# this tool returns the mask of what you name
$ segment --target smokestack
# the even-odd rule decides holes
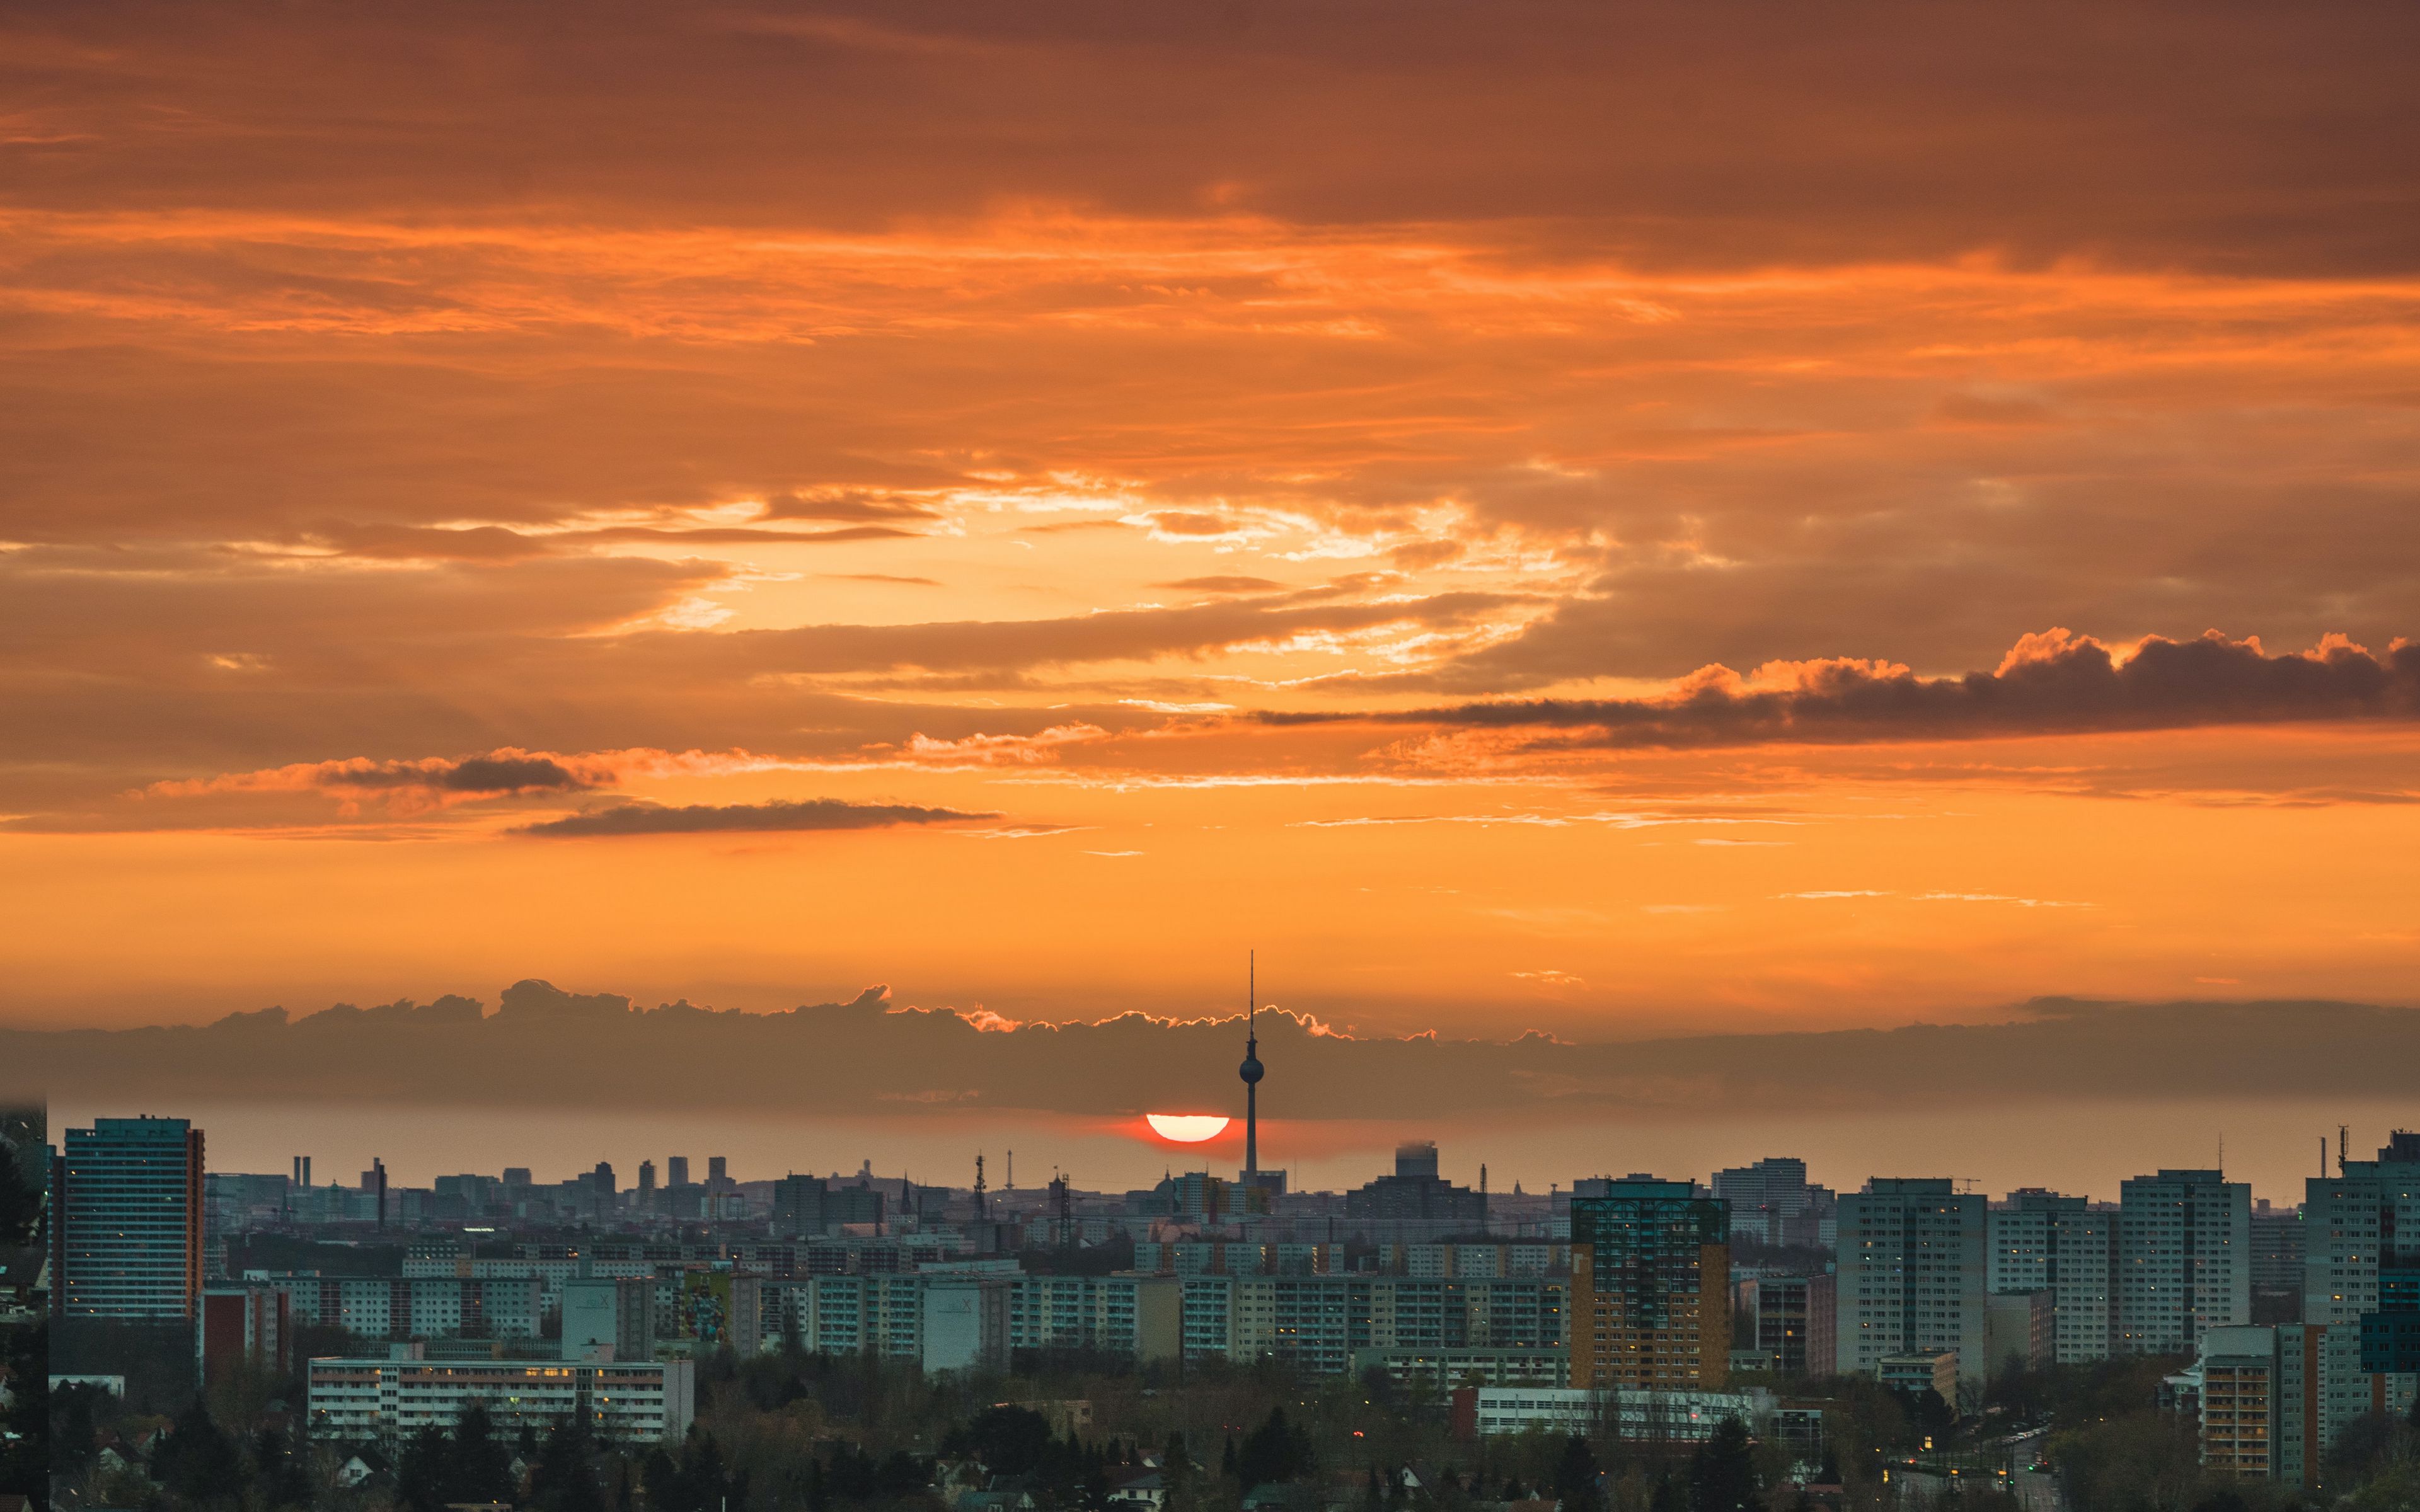
[[[2337,1174],[2340,1178],[2344,1175],[2349,1148],[2349,1126],[2340,1124],[2337,1155]]]

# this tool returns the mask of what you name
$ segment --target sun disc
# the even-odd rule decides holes
[[[1151,1113],[1144,1116],[1152,1129],[1163,1138],[1178,1143],[1199,1143],[1215,1137],[1225,1130],[1232,1120],[1227,1116],[1168,1114]]]

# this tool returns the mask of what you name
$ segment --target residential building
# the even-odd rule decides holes
[[[1356,1368],[1358,1361],[1401,1357],[1406,1366],[1461,1350],[1562,1351],[1566,1344],[1568,1284],[1560,1277],[1528,1276],[1466,1280],[1352,1273],[1180,1275],[1184,1348],[1186,1359],[1283,1357],[1308,1372],[1334,1374]]]
[[[204,1218],[204,1134],[184,1119],[146,1117],[97,1119],[90,1129],[69,1129],[54,1167],[52,1200],[59,1220],[53,1227],[52,1292],[54,1310],[63,1317],[129,1321],[191,1319],[203,1291]]]
[[[2030,1292],[1993,1292],[1986,1301],[1986,1359],[1989,1371],[1993,1375],[2012,1370],[2031,1370],[2048,1366],[2055,1359],[2055,1293],[2047,1288]]]
[[[294,1322],[335,1326],[359,1338],[388,1340],[453,1338],[535,1339],[542,1333],[540,1283],[533,1277],[464,1278],[447,1275],[407,1277],[342,1277],[256,1272],[246,1274],[246,1282],[266,1285],[287,1295]]]
[[[2118,1211],[2083,1198],[2035,1189],[2019,1189],[1987,1212],[1988,1289],[1993,1294],[2052,1292],[2054,1348],[2056,1364],[2089,1364],[2109,1358],[2116,1318],[2115,1280]]]
[[[1383,1350],[1373,1348],[1357,1354],[1353,1365],[1357,1373],[1373,1367],[1384,1369],[1396,1383],[1406,1386],[1421,1380],[1444,1392],[1474,1381],[1490,1386],[1519,1385],[1559,1387],[1569,1377],[1568,1350],[1559,1345],[1551,1348],[1510,1347],[1473,1347],[1430,1350],[1409,1349]]]
[[[920,1365],[926,1373],[948,1373],[978,1368],[1001,1368],[1008,1364],[1011,1277],[1003,1275],[952,1274],[927,1276],[923,1289]]]
[[[1903,1394],[1931,1392],[1954,1408],[1960,1401],[1959,1352],[1952,1350],[1919,1350],[1885,1355],[1876,1362],[1875,1374],[1882,1385]]]
[[[498,1361],[444,1362],[409,1358],[314,1358],[307,1363],[307,1407],[311,1436],[319,1442],[401,1444],[426,1427],[450,1428],[472,1401],[483,1402],[501,1433],[509,1436],[525,1427],[543,1433],[557,1426],[577,1423],[605,1441],[678,1443],[694,1418],[695,1364],[686,1360],[584,1364]]]
[[[1712,1180],[1713,1195],[1728,1202],[1731,1232],[1772,1245],[1831,1246],[1837,1236],[1837,1196],[1830,1189],[1807,1182],[1805,1161],[1789,1157],[1767,1157],[1746,1166],[1717,1170]]]
[[[2304,1204],[2306,1248],[2302,1320],[2307,1323],[2358,1322],[2363,1315],[2379,1310],[2384,1273],[2400,1265],[2420,1264],[2420,1134],[2397,1132],[2374,1161],[2342,1161],[2336,1176],[2307,1179]]]
[[[2251,1320],[2251,1250],[2249,1185],[2226,1181],[2220,1170],[2165,1169],[2122,1182],[2118,1231],[2118,1350],[2130,1354],[2191,1354],[2208,1328],[2248,1326]]]
[[[1730,1338],[1729,1221],[1722,1199],[1699,1196],[1693,1183],[1635,1177],[1608,1184],[1603,1196],[1574,1198],[1571,1207],[1573,1266],[1569,1326],[1573,1386],[1718,1390],[1727,1379]]]
[[[1979,1382],[1986,1379],[1986,1207],[1980,1195],[1957,1193],[1947,1178],[1875,1178],[1862,1191],[1840,1198],[1838,1258],[1838,1368],[1844,1374],[1878,1375],[1884,1359],[1914,1352],[1956,1351],[1962,1379]]]
[[[1632,1387],[1600,1388],[1511,1385],[1459,1388],[1450,1398],[1450,1426],[1455,1437],[1466,1440],[1518,1434],[1534,1430],[1564,1434],[1607,1434],[1624,1442],[1683,1444],[1706,1441],[1724,1422],[1738,1420],[1755,1431],[1769,1424],[1776,1408],[1773,1394],[1758,1389],[1739,1392]]]
[[[2412,1337],[2411,1310],[2420,1307],[2420,1133],[2397,1131],[2372,1161],[2340,1160],[2337,1174],[2305,1180],[2305,1261],[2303,1307],[2304,1351],[2318,1375],[2310,1413],[2312,1463],[2322,1461],[2345,1426],[2367,1412],[2407,1413],[2420,1384],[2420,1372],[2397,1343]]]
[[[1832,1273],[1807,1275],[1747,1277],[1734,1287],[1734,1338],[1754,1341],[1745,1349],[1757,1357],[1756,1368],[1789,1376],[1829,1375],[1837,1365],[1837,1286]]]
[[[2304,1221],[2300,1207],[2275,1208],[2266,1198],[2256,1200],[2250,1213],[2252,1283],[2256,1292],[2301,1293],[2305,1268]]]
[[[2345,1427],[2366,1416],[2410,1412],[2410,1393],[2392,1388],[2393,1378],[2364,1369],[2357,1328],[2342,1323],[2298,1323],[2266,1327],[2229,1327],[2206,1330],[2195,1365],[2168,1381],[2174,1398],[2198,1414],[2204,1464],[2239,1476],[2266,1476],[2308,1489],[2321,1489],[2329,1453]]]
[[[1086,1275],[1019,1274],[1011,1289],[1007,1344],[1010,1350],[1080,1350],[1103,1352],[1144,1362],[1176,1359],[1183,1350],[1182,1294],[1176,1277],[1140,1274]]]
[[[207,1287],[196,1320],[196,1353],[204,1384],[215,1384],[228,1378],[239,1365],[250,1365],[275,1377],[290,1369],[292,1355],[292,1319],[287,1295],[271,1286]]]
[[[562,1285],[560,1358],[572,1362],[647,1360],[653,1357],[657,1318],[657,1283],[654,1278],[590,1276],[568,1278]]]
[[[2276,1329],[2228,1325],[2204,1331],[2197,1361],[2199,1439],[2203,1465],[2237,1478],[2273,1478],[2277,1473],[2276,1447],[2279,1392]]]
[[[792,1174],[776,1180],[773,1195],[774,1231],[780,1235],[796,1236],[819,1234],[824,1230],[827,1185],[823,1178]]]

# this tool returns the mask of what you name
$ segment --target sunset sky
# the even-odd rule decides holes
[[[762,1011],[857,995],[1022,1021],[1235,1011],[1254,949],[1264,999],[1358,1034],[1573,1039],[1990,1020],[2025,997],[2420,999],[2420,10],[2108,8],[1056,4],[814,7],[18,8],[0,39],[0,1022],[31,1027],[198,1022],[238,1010],[496,994],[513,980]]]

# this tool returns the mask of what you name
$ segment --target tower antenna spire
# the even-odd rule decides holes
[[[1248,1035],[1247,1055],[1239,1069],[1239,1074],[1247,1088],[1247,1119],[1245,1163],[1243,1174],[1244,1184],[1248,1189],[1257,1184],[1257,1086],[1265,1072],[1257,1056],[1256,1019],[1257,1013],[1256,952],[1248,950]]]

